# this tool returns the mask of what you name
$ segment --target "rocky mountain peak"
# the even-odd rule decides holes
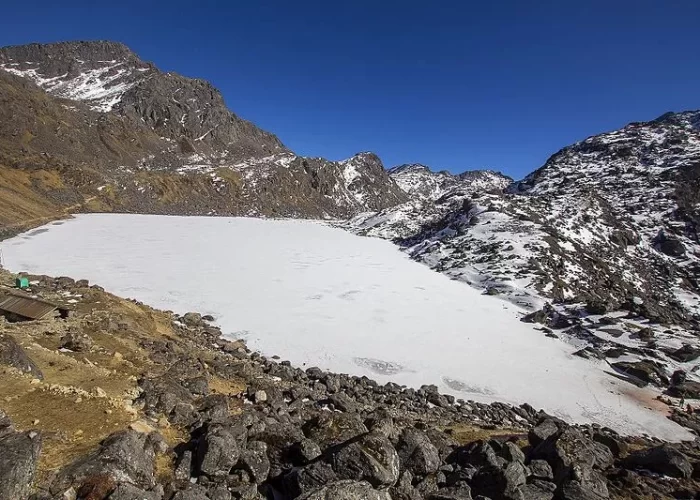
[[[116,113],[139,125],[145,123],[162,138],[173,142],[173,151],[188,154],[196,152],[207,154],[214,152],[231,154],[237,158],[266,155],[286,150],[277,137],[236,116],[227,107],[219,91],[206,81],[184,77],[175,73],[163,73],[152,64],[144,62],[126,46],[117,42],[95,41],[91,42],[66,42],[51,44],[34,44],[0,48],[0,69],[31,80],[48,93],[58,97],[84,102],[94,111]]]
[[[411,164],[404,164],[393,167],[389,170],[389,174],[404,174],[408,172],[432,173],[432,170],[428,166],[418,163],[413,163]]]
[[[420,164],[404,164],[388,170],[390,175],[402,189],[411,195],[423,200],[436,200],[455,190],[459,190],[467,192],[501,190],[511,183],[512,179],[498,172],[482,170],[467,171],[456,175],[444,170],[436,172],[426,165]]]

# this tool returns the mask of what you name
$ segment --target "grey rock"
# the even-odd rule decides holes
[[[208,430],[208,432],[198,441],[195,457],[195,470],[206,475],[215,477],[228,475],[231,469],[235,466],[239,459],[240,455],[240,447],[235,433],[229,428],[225,426],[216,425]]]
[[[202,321],[202,317],[199,313],[193,312],[187,312],[182,318],[183,323],[191,327],[195,327],[201,325]]]
[[[261,403],[266,402],[268,398],[266,391],[262,390],[258,390],[254,393],[253,398],[254,402],[258,404]]]
[[[149,489],[155,485],[155,480],[153,475],[155,460],[154,440],[150,439],[148,435],[131,430],[113,433],[103,441],[99,449],[78,459],[63,469],[59,473],[50,484],[50,493],[55,494],[60,494],[72,485],[81,483],[86,477],[102,475],[118,479],[123,482],[128,482],[140,488]]]
[[[582,467],[574,466],[572,473],[572,477],[565,480],[558,492],[558,497],[567,500],[604,500],[609,498],[609,492],[607,488],[607,482],[605,478],[602,474],[587,467]]]
[[[441,461],[446,461],[447,459],[460,444],[448,434],[442,431],[431,428],[424,431],[438,451]]]
[[[626,454],[628,449],[627,445],[624,441],[617,439],[611,435],[600,432],[595,432],[593,435],[593,440],[609,448],[615,457],[618,457],[622,454]]]
[[[302,427],[305,435],[319,444],[322,450],[341,443],[365,433],[369,431],[357,414],[343,413],[335,413],[323,412],[318,417],[308,422]]]
[[[685,255],[686,251],[685,247],[679,239],[669,236],[663,231],[661,231],[654,240],[654,245],[657,250],[671,257],[681,257]]]
[[[480,468],[471,481],[472,492],[475,494],[486,496],[495,500],[519,500],[523,497],[520,491],[520,487],[526,484],[526,468],[521,462],[511,462],[504,469],[490,464]]]
[[[554,497],[556,485],[552,483],[540,480],[535,480],[525,485],[524,485],[519,488],[524,500],[552,500]]]
[[[668,390],[668,394],[672,396],[677,397],[691,399],[695,399],[700,398],[700,383],[693,381],[685,381],[685,382],[671,386]]]
[[[163,497],[156,492],[144,490],[127,483],[120,483],[107,499],[112,500],[159,500]]]
[[[329,484],[309,493],[302,495],[298,500],[391,500],[391,497],[387,491],[378,491],[372,488],[369,483],[362,481],[345,480]]]
[[[632,362],[616,362],[611,365],[619,372],[630,377],[642,386],[650,383],[665,388],[669,385],[669,379],[663,367],[651,360],[643,360]]]
[[[30,494],[42,445],[41,435],[35,431],[21,432],[14,432],[8,425],[0,436],[0,483],[0,499],[26,499]]]
[[[574,467],[585,469],[593,469],[604,470],[613,464],[614,458],[609,448],[588,438],[575,428],[567,428],[559,437],[555,435],[543,442],[532,451],[532,459],[545,459],[552,467],[556,484],[560,484],[570,476]]]
[[[410,471],[415,475],[425,475],[433,473],[437,471],[440,465],[440,456],[438,450],[432,443],[426,434],[417,429],[407,428],[401,433],[396,449],[400,458],[402,467]]]
[[[32,360],[23,348],[16,341],[12,336],[5,334],[0,336],[0,364],[12,367],[17,369],[24,373],[29,374],[38,379],[43,379],[43,374],[36,364]]]
[[[523,463],[525,462],[525,455],[523,452],[515,443],[509,441],[504,443],[501,449],[500,454],[503,458],[510,462],[513,461],[517,461]]]
[[[423,496],[421,494],[413,485],[413,477],[411,473],[407,471],[403,471],[400,475],[399,479],[395,485],[389,489],[392,500],[423,500]]]
[[[379,435],[367,434],[358,439],[345,443],[330,451],[329,461],[337,475],[342,479],[352,479],[358,481],[364,480],[376,487],[386,487],[393,486],[399,478],[400,462],[398,454],[387,437]]]
[[[675,360],[681,362],[688,362],[693,361],[700,357],[700,348],[696,348],[689,344],[686,344],[674,351],[669,352],[668,355]]]
[[[430,494],[427,498],[427,500],[472,500],[471,489],[465,485],[461,487],[452,487],[442,488],[436,492]]]
[[[330,465],[323,462],[316,462],[305,467],[293,469],[283,477],[283,482],[285,490],[288,496],[293,498],[318,489],[326,485],[337,481],[338,477],[333,470]]]
[[[169,415],[177,405],[183,403],[190,406],[193,401],[192,394],[173,378],[167,376],[163,376],[155,379],[144,378],[138,381],[142,392],[137,401],[143,403],[145,410],[156,414],[162,414]]]
[[[274,477],[280,474],[285,470],[291,468],[294,464],[292,446],[306,437],[297,425],[274,422],[254,432],[252,426],[249,432],[248,439],[260,441],[264,442],[268,448],[268,457],[270,461],[270,475]]]
[[[319,457],[322,453],[320,447],[312,440],[304,438],[292,446],[291,451],[292,458],[295,465],[305,465]]]
[[[210,487],[207,493],[207,497],[211,500],[230,500],[234,497],[231,491],[229,491],[228,487],[224,485],[219,485],[212,488]],[[254,497],[260,498],[260,494],[259,496],[256,489],[254,492],[255,493]]]
[[[689,461],[682,453],[668,443],[645,450],[637,451],[629,455],[624,461],[624,465],[629,468],[641,468],[650,470],[657,473],[679,478],[691,478],[693,471],[693,466]]]
[[[466,446],[455,450],[455,461],[462,466],[470,466],[479,467],[489,465],[501,468],[507,462],[502,458],[497,456],[496,452],[490,444],[482,441],[477,441]]]
[[[193,456],[191,450],[185,450],[182,454],[176,466],[174,473],[176,479],[185,481],[190,479],[192,470],[192,460]]]
[[[440,485],[438,484],[436,475],[428,475],[421,481],[416,484],[416,489],[423,497],[427,497],[439,490]]]
[[[267,480],[270,470],[270,462],[267,456],[267,447],[266,443],[259,441],[252,441],[247,444],[246,449],[241,452],[240,458],[238,466],[242,468],[248,472],[255,483],[260,484]]]
[[[194,395],[203,396],[209,394],[209,386],[208,382],[207,377],[203,376],[198,376],[187,379],[182,382],[182,385]]]
[[[207,493],[207,489],[202,486],[195,484],[188,484],[186,489],[179,491],[175,493],[171,500],[209,500]]]
[[[533,448],[539,445],[550,437],[555,435],[559,432],[562,425],[561,423],[554,419],[549,418],[542,421],[528,432],[528,441]]]
[[[334,406],[334,408],[344,412],[358,412],[359,405],[351,398],[346,394],[341,392],[330,395],[327,401]]]
[[[547,461],[538,459],[530,461],[529,468],[531,472],[531,476],[536,479],[539,479],[548,481],[552,481],[554,478],[553,472],[551,467]]]
[[[90,351],[93,345],[93,340],[88,336],[72,332],[69,333],[61,339],[61,347],[76,352],[85,352]]]

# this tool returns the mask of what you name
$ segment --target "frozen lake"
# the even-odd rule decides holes
[[[359,237],[314,221],[269,221],[256,219],[93,214],[51,224],[1,243],[7,269],[87,279],[117,294],[180,313],[194,311],[213,315],[226,335],[245,339],[250,347],[268,355],[277,354],[299,366],[314,366],[413,386],[434,383],[443,391],[464,399],[530,404],[573,422],[597,422],[627,433],[649,433],[668,438],[683,438],[689,435],[659,412],[646,409],[637,401],[648,399],[650,394],[606,375],[607,364],[573,357],[574,346],[546,337],[518,320],[522,312],[514,305],[492,298],[410,260],[388,241]]]

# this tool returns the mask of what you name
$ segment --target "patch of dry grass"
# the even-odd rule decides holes
[[[27,376],[7,369],[0,372],[0,406],[10,417],[15,427],[21,430],[35,429],[42,432],[43,444],[38,467],[38,480],[41,481],[51,473],[94,448],[111,433],[123,428],[133,420],[133,415],[122,408],[115,407],[110,399],[82,396],[78,394],[61,392],[62,387],[52,390],[47,382],[36,384]]]
[[[505,439],[509,439],[516,438],[519,444],[521,440],[526,439],[526,433],[523,429],[509,428],[503,428],[493,429],[481,427],[471,424],[455,424],[442,429],[460,444],[463,445],[480,440],[485,441],[496,438]]]

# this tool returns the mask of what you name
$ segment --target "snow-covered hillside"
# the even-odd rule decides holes
[[[526,295],[539,296],[544,300],[589,302],[610,310],[642,300],[647,317],[657,313],[668,322],[691,324],[698,311],[698,277],[700,252],[697,229],[700,197],[697,190],[700,156],[699,112],[666,115],[652,122],[632,124],[618,131],[595,136],[560,151],[541,168],[522,181],[512,184],[504,194],[496,189],[442,189],[449,174],[433,174],[421,166],[407,166],[392,173],[400,186],[415,194],[416,201],[376,213],[360,215],[348,225],[358,233],[397,240],[415,257],[455,278],[514,297]]]
[[[650,432],[668,438],[686,437],[687,433],[657,410],[649,410],[640,401],[652,399],[654,392],[636,388],[606,374],[607,363],[570,356],[579,346],[548,338],[520,320],[520,308],[483,296],[472,288],[450,280],[415,263],[388,242],[356,236],[315,222],[217,218],[194,218],[123,215],[81,215],[73,220],[56,223],[3,243],[5,262],[9,269],[89,278],[114,292],[182,313],[195,309],[213,315],[226,333],[245,338],[249,345],[270,354],[280,354],[299,366],[314,366],[415,386],[431,383],[460,398],[482,401],[527,402],[570,421],[597,422],[630,433]],[[124,240],[139,243],[124,247]]]
[[[429,167],[419,164],[407,164],[394,167],[389,171],[390,175],[398,185],[414,199],[435,201],[451,192],[461,191],[470,193],[480,191],[502,191],[511,183],[512,179],[498,172],[487,170],[481,170],[467,171],[461,174],[455,175],[445,171],[433,172]]]
[[[588,138],[553,155],[544,166],[520,182],[513,183],[503,192],[476,189],[442,192],[443,174],[432,174],[424,168],[409,167],[408,189],[417,191],[416,200],[378,212],[360,215],[341,225],[359,234],[389,239],[400,245],[411,257],[456,280],[470,284],[485,293],[535,312],[527,320],[542,325],[543,332],[587,345],[577,355],[606,360],[615,372],[635,383],[655,385],[671,393],[700,398],[700,390],[674,387],[669,381],[676,370],[685,370],[694,381],[700,350],[700,249],[698,235],[700,216],[700,111],[665,115],[648,123],[633,123],[620,130]]]

